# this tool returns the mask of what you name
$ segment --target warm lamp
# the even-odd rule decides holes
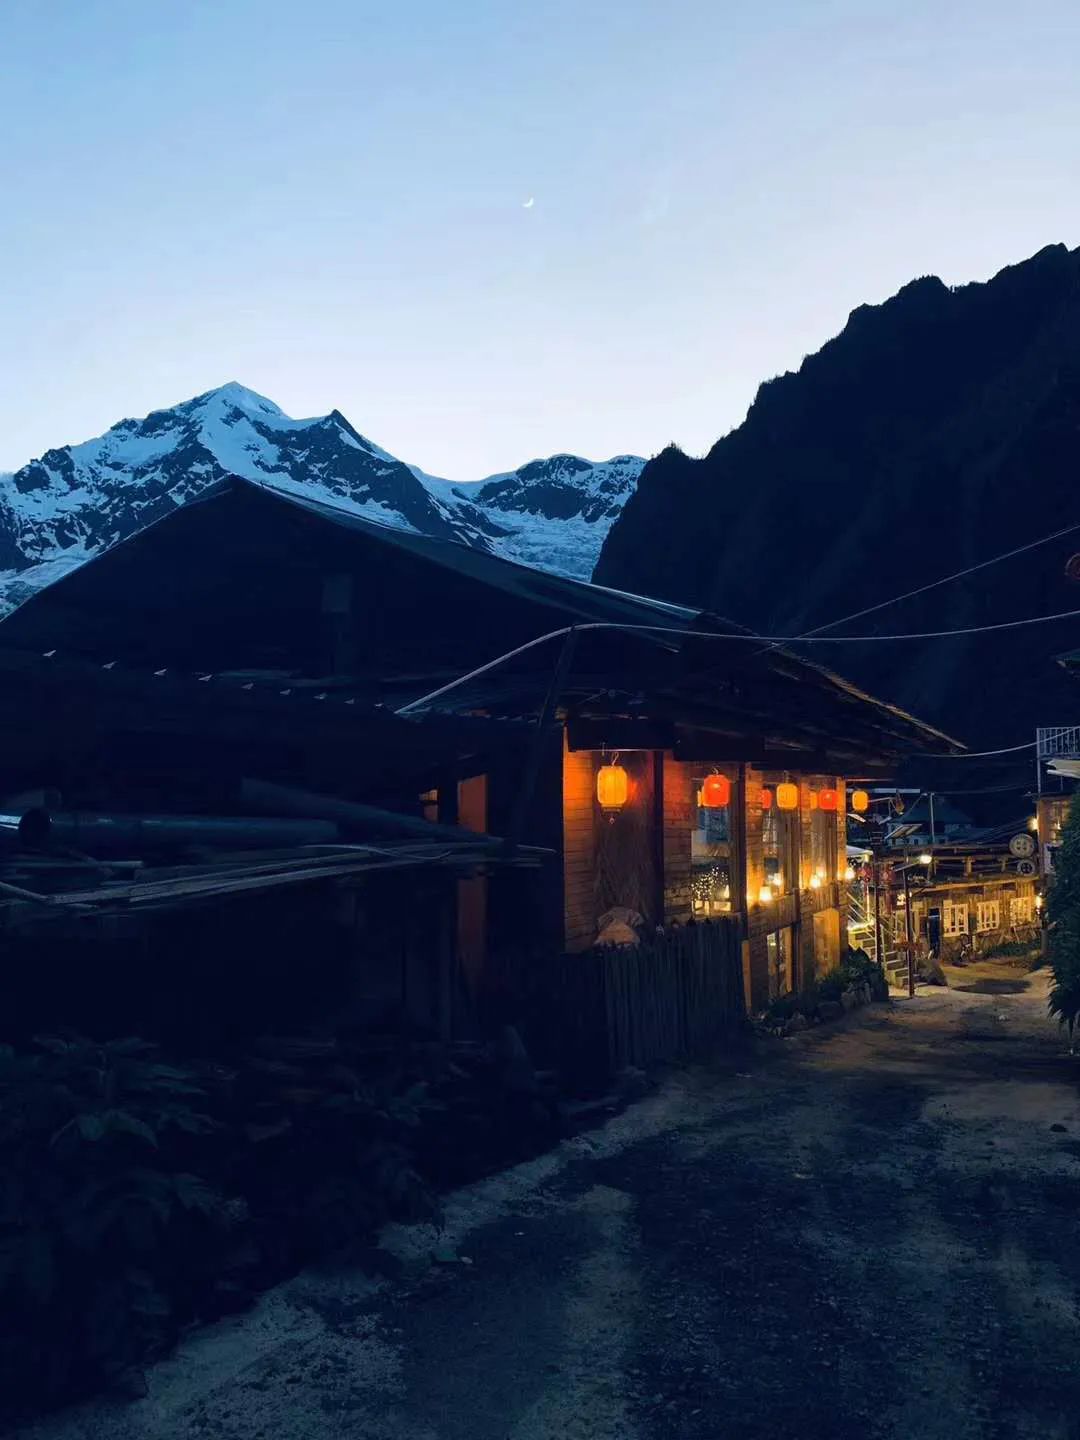
[[[862,789],[855,789],[851,795],[851,807],[857,813],[861,814],[866,812],[869,808],[870,798],[868,792]]]
[[[761,800],[762,810],[766,811],[771,809],[773,804],[773,792],[767,788],[762,790],[761,795]]]
[[[835,812],[838,807],[838,794],[835,789],[827,788],[821,790],[818,795],[818,802],[819,808],[823,811]]]
[[[604,811],[615,811],[621,809],[626,805],[629,793],[629,782],[626,770],[619,763],[603,764],[597,772],[596,783],[597,800]]]
[[[729,804],[731,796],[731,784],[727,777],[718,773],[713,773],[704,778],[701,790],[700,803],[705,808],[722,808]]]
[[[789,782],[784,782],[776,787],[775,796],[778,809],[785,811],[793,811],[798,808],[799,798],[798,786]]]

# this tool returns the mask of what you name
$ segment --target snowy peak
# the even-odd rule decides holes
[[[286,415],[275,403],[234,381],[173,406],[119,422],[96,439],[47,451],[11,475],[0,475],[0,613],[50,580],[232,475],[338,506],[389,525],[491,551],[507,557],[587,579],[613,521],[632,492],[644,461],[624,456],[598,465],[571,455],[557,455],[477,482],[453,483],[426,475],[369,441],[336,409],[324,416],[297,420]]]

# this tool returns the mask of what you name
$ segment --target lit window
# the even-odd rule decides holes
[[[979,902],[977,906],[977,926],[978,932],[982,933],[1000,929],[1000,900],[985,900]]]
[[[701,773],[691,779],[693,798],[691,848],[692,879],[691,881],[693,914],[706,918],[714,914],[732,912],[732,883],[735,855],[733,808],[734,794],[727,805],[704,805],[702,792],[707,776]]]
[[[966,935],[969,929],[968,909],[965,904],[946,901],[942,908],[942,923],[943,933],[946,938],[953,938]]]

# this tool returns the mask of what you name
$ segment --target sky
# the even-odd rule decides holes
[[[552,452],[652,454],[671,441],[699,454],[742,419],[760,381],[792,368],[839,330],[855,305],[883,300],[915,275],[934,273],[953,284],[982,278],[1052,242],[1080,245],[1080,12],[1077,0],[902,0],[304,0],[0,0],[0,469],[234,379],[268,396],[295,417],[341,410],[360,431],[394,454],[435,474],[470,480]]]

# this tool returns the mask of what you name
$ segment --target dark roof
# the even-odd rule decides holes
[[[854,753],[888,756],[959,749],[940,732],[787,650],[739,639],[726,646],[687,632],[748,637],[752,633],[720,617],[554,575],[449,541],[414,534],[331,505],[231,478],[44,589],[0,624],[0,646],[152,668],[184,667],[278,691],[310,684],[333,701],[360,696],[396,709],[523,645],[526,653],[445,696],[441,707],[534,717],[550,681],[558,643],[529,643],[574,624],[583,626],[565,693],[566,705],[595,704],[597,692],[630,712],[644,701],[685,721],[696,708],[704,725],[723,709],[729,728],[749,725],[851,740]],[[351,665],[328,661],[323,582],[340,571],[352,586]]]

